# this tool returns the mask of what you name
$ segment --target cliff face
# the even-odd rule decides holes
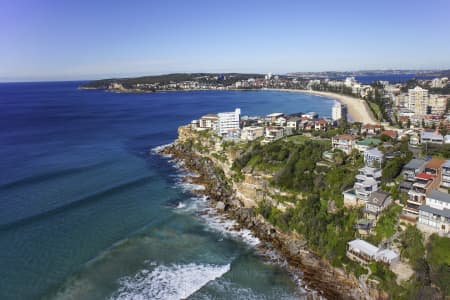
[[[187,127],[180,127],[179,132],[179,137],[176,143],[163,151],[174,155],[177,159],[182,160],[187,168],[201,174],[199,179],[205,186],[205,193],[211,198],[211,204],[223,210],[232,218],[238,221],[241,226],[250,229],[259,239],[272,245],[279,250],[291,267],[301,271],[303,280],[310,286],[319,291],[328,299],[382,299],[387,297],[368,282],[361,280],[350,274],[345,273],[342,269],[334,268],[327,262],[308,250],[305,241],[295,233],[283,233],[269,223],[260,215],[256,214],[255,207],[262,201],[270,201],[279,208],[283,210],[283,205],[277,204],[273,196],[280,192],[269,185],[270,174],[255,174],[250,172],[245,174],[243,180],[236,182],[232,180],[231,175],[232,158],[237,153],[233,150],[227,151],[227,159],[220,159],[204,149],[214,149],[220,141],[213,137],[201,135]]]

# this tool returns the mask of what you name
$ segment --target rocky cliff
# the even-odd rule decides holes
[[[291,267],[301,270],[303,280],[310,286],[321,293],[328,299],[386,299],[386,294],[376,289],[369,281],[357,279],[354,275],[348,274],[341,269],[332,267],[329,263],[308,250],[305,241],[295,233],[283,233],[269,223],[260,215],[256,213],[255,208],[260,201],[271,201],[276,202],[271,196],[279,192],[269,185],[270,174],[261,174],[246,173],[243,180],[237,182],[233,180],[231,170],[232,158],[239,154],[234,151],[227,151],[226,158],[220,158],[206,149],[215,149],[220,140],[210,135],[197,133],[186,126],[179,129],[179,138],[174,144],[164,149],[165,153],[173,155],[177,159],[183,161],[186,168],[200,174],[198,181],[205,185],[205,193],[211,198],[211,205],[216,207],[238,222],[241,226],[250,229],[260,240],[275,247],[284,257]]]

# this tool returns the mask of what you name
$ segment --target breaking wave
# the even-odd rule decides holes
[[[153,268],[153,270],[147,269],[142,270],[134,276],[122,278],[119,282],[120,286],[118,290],[110,298],[111,300],[120,299],[168,299],[185,299],[203,287],[209,282],[218,278],[230,270],[230,265],[209,265],[192,263],[183,265],[160,265]]]

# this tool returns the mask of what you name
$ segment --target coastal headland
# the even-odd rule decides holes
[[[244,228],[251,230],[266,246],[275,248],[287,261],[290,269],[302,274],[301,279],[303,284],[315,290],[328,299],[387,299],[387,294],[377,288],[373,282],[359,279],[342,268],[332,266],[327,260],[322,258],[308,247],[308,242],[299,234],[294,232],[281,230],[262,215],[261,210],[263,204],[269,202],[284,211],[291,205],[287,202],[280,202],[276,199],[281,194],[285,197],[294,196],[280,190],[270,184],[273,174],[256,170],[245,170],[239,179],[232,167],[236,158],[242,154],[243,149],[227,148],[227,144],[209,133],[192,130],[189,126],[183,126],[178,129],[178,139],[172,144],[163,149],[162,153],[172,155],[177,161],[182,161],[185,168],[200,175],[195,181],[205,186],[204,194],[210,199],[210,205],[228,217],[235,220]],[[221,154],[207,150],[222,148]]]

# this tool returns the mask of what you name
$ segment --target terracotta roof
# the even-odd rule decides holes
[[[325,125],[329,123],[325,120],[323,119],[319,119],[321,120],[316,121],[316,124]]]
[[[381,125],[373,124],[365,124],[367,125],[363,125],[363,128],[369,129],[371,128],[375,129],[377,128],[381,128]]]
[[[382,132],[382,136],[383,134],[391,137],[392,138],[396,138],[397,136],[397,132],[393,130],[386,130]]]
[[[415,177],[422,179],[428,179],[426,180],[432,179],[436,176],[434,175],[425,173],[421,173],[419,174]]]
[[[436,169],[440,168],[446,161],[446,159],[440,158],[432,158],[425,166],[425,168]]]

